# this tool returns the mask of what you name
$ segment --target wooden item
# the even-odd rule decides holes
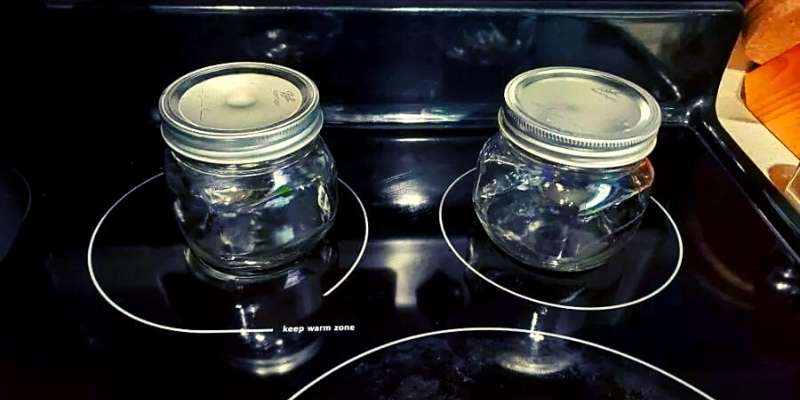
[[[789,49],[800,43],[800,0],[752,0],[747,2],[745,13],[745,17],[743,33],[746,55],[753,61],[760,64],[764,64]]]
[[[795,156],[800,157],[800,44],[789,51],[746,74],[744,82],[744,97],[746,106]]]

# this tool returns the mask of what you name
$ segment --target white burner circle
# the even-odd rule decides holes
[[[194,334],[236,334],[259,333],[272,333],[274,328],[211,329],[188,329],[160,324],[135,315],[114,302],[102,288],[97,279],[94,271],[93,256],[95,240],[104,222],[114,209],[130,195],[147,184],[163,176],[163,172],[149,178],[135,186],[113,203],[100,219],[91,236],[87,252],[87,265],[90,278],[94,287],[98,293],[111,307],[125,316],[140,323],[159,329],[175,332]],[[369,224],[366,209],[362,201],[355,191],[342,180],[337,180],[350,192],[358,204],[363,216],[365,229],[362,244],[353,263],[345,274],[329,289],[322,294],[323,297],[328,296],[341,286],[352,273],[360,262],[365,252],[369,236]]]
[[[682,385],[707,400],[714,400],[714,398],[682,379],[654,365],[618,350],[585,340],[565,335],[541,331],[535,331],[517,328],[499,327],[467,327],[461,328],[433,331],[406,337],[373,348],[355,356],[334,367],[313,380],[291,396],[288,400],[298,399],[302,394],[324,379],[341,369],[367,356],[392,346],[418,339],[447,334],[469,332],[501,332],[520,333],[529,336],[539,335],[543,337],[555,338],[595,348],[619,356],[657,372]]]
[[[668,287],[676,277],[680,269],[684,254],[683,242],[675,221],[663,205],[651,196],[651,200],[666,217],[675,233],[677,239],[678,253],[674,269],[666,281],[652,292],[631,301],[616,304],[597,306],[573,306],[550,302],[528,296],[520,293],[502,285],[492,280],[483,274],[470,264],[456,249],[450,240],[445,227],[443,213],[444,209],[444,205],[448,195],[458,182],[468,175],[474,172],[477,168],[472,168],[459,176],[448,186],[443,195],[439,205],[439,223],[442,235],[446,243],[450,250],[464,266],[486,282],[518,298],[541,305],[556,308],[577,311],[605,311],[619,309],[637,304],[645,301],[655,296]]]

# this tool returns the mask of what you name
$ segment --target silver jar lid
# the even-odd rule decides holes
[[[647,91],[632,82],[611,74],[583,68],[565,67],[552,67],[532,70],[522,73],[511,80],[505,90],[505,107],[500,111],[499,120],[502,135],[522,149],[543,159],[570,166],[588,168],[609,168],[629,165],[645,158],[655,147],[657,134],[661,121],[661,113],[657,102]]]
[[[252,62],[238,62],[210,66],[192,72],[181,77],[167,87],[160,98],[159,109],[163,120],[162,135],[168,146],[174,151],[191,159],[218,164],[245,164],[277,159],[296,151],[312,141],[319,134],[323,121],[322,111],[319,107],[319,93],[314,83],[306,76],[290,68],[272,64]]]

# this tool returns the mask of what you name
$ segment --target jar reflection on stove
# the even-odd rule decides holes
[[[296,71],[278,65],[261,63],[228,63],[200,69],[178,79],[166,89],[160,100],[160,111],[163,117],[162,134],[169,148],[166,158],[166,173],[168,185],[174,195],[174,213],[198,267],[222,279],[266,275],[307,253],[321,240],[332,225],[337,207],[337,179],[333,158],[319,134],[323,120],[317,88],[310,79]]]
[[[508,254],[528,265],[555,271],[580,271],[600,266],[633,236],[647,207],[654,171],[646,157],[654,149],[660,121],[660,110],[654,98],[643,89],[631,82],[607,73],[579,68],[556,67],[532,70],[515,77],[505,88],[505,105],[499,113],[500,133],[487,141],[480,153],[478,164],[478,179],[473,195],[473,203],[479,220],[494,243]]]
[[[337,249],[331,244],[324,242],[314,250],[315,256],[304,258],[291,264],[286,273],[276,278],[227,290],[233,293],[235,305],[229,308],[232,324],[241,326],[241,334],[226,337],[225,357],[230,366],[256,376],[263,377],[288,373],[303,365],[319,352],[323,343],[323,336],[314,332],[298,332],[296,328],[314,324],[322,303],[323,274],[338,263]],[[273,332],[258,331],[264,327],[276,327]],[[292,332],[286,332],[285,326],[293,327]],[[232,303],[221,302],[227,307]]]

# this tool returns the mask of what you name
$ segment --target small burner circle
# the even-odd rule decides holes
[[[658,258],[658,262],[666,265],[655,270],[651,265],[639,266],[643,274],[657,272],[660,285],[644,293],[640,293],[628,299],[613,301],[608,304],[588,305],[563,304],[570,302],[581,296],[588,297],[598,297],[597,293],[587,294],[585,280],[601,280],[611,285],[616,291],[604,288],[607,292],[617,294],[623,285],[631,286],[630,282],[622,282],[625,274],[631,272],[620,265],[615,265],[615,276],[603,276],[615,260],[637,260],[636,254],[625,254],[626,250],[636,247],[631,245],[627,246],[611,259],[607,265],[580,274],[554,273],[534,271],[508,256],[493,245],[479,225],[472,209],[468,210],[475,220],[473,229],[476,239],[469,247],[470,256],[464,256],[456,247],[446,226],[444,214],[449,196],[456,190],[466,191],[469,185],[459,183],[466,182],[465,178],[477,169],[472,168],[459,176],[446,188],[439,205],[439,223],[442,235],[449,249],[463,265],[484,282],[518,298],[541,305],[555,308],[578,311],[605,311],[619,309],[641,303],[656,296],[670,285],[679,272],[684,253],[682,239],[676,224],[672,217],[662,204],[651,196],[651,200],[664,217],[661,221],[666,227],[670,242],[674,242],[674,250],[670,250],[667,264],[660,261],[665,257]],[[566,286],[573,285],[577,288],[557,300],[541,298],[524,292],[521,281],[535,283],[538,289],[530,292],[541,293],[543,288],[550,289],[556,286]],[[470,257],[481,259],[476,254],[479,250],[488,253],[493,262],[496,262],[502,266],[494,268],[488,273],[473,262],[469,261]],[[645,235],[642,227],[632,242],[639,240],[651,246],[661,238],[636,238]],[[507,283],[498,281],[497,276],[514,276],[509,281],[517,282],[516,288]],[[650,208],[644,217],[652,216]]]
[[[173,318],[165,323],[156,317],[165,314],[164,309],[175,307],[186,309],[192,309],[191,302],[184,298],[170,298],[167,286],[172,283],[176,293],[202,294],[208,288],[201,286],[202,280],[195,278],[190,282],[187,278],[191,273],[186,264],[182,239],[173,221],[169,207],[153,208],[152,196],[160,195],[158,190],[166,191],[166,187],[160,188],[151,183],[163,177],[163,173],[159,173],[139,183],[113,203],[100,219],[93,232],[87,250],[87,266],[91,282],[97,292],[113,309],[131,319],[151,327],[174,332],[196,334],[242,334],[271,333],[275,329],[265,326],[210,329],[176,326],[185,316]],[[339,208],[346,207],[345,213],[339,213],[337,221],[342,221],[348,212],[364,223],[346,223],[340,226],[342,231],[356,238],[354,245],[348,246],[346,258],[341,256],[333,243],[323,242],[313,255],[309,255],[309,265],[302,264],[289,270],[280,282],[272,285],[294,291],[305,278],[305,269],[329,274],[310,285],[320,298],[328,297],[347,280],[359,264],[365,252],[369,236],[369,222],[365,206],[355,191],[346,183],[339,178],[340,187],[352,196],[343,197]],[[126,298],[118,296],[125,290],[116,292],[100,283],[105,280],[97,269],[98,261],[120,267],[133,265],[139,267],[146,266],[164,270],[142,275],[130,268],[124,271],[113,268],[104,272],[106,278],[119,275],[123,281],[127,279],[140,280],[129,284],[134,286],[139,285],[135,293]],[[145,230],[153,237],[135,231],[147,222],[142,218],[153,214],[158,221],[169,220],[168,229]],[[109,246],[98,245],[98,239],[110,223],[113,227]],[[194,318],[204,321],[203,313],[193,309],[189,314]],[[152,298],[142,301],[142,293],[155,293],[162,298]],[[142,205],[155,211],[148,213],[139,212]],[[336,263],[335,268],[324,269],[331,259]],[[135,307],[141,303],[145,303],[140,310]],[[196,300],[204,296],[190,297]],[[136,256],[142,260],[133,261]],[[336,231],[336,221],[332,230]]]

